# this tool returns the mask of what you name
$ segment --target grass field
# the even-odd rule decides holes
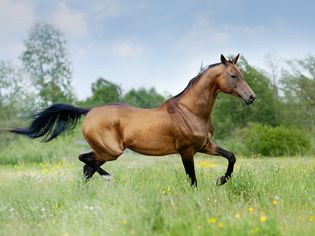
[[[175,155],[161,158],[141,156],[128,152],[116,161],[105,165],[107,170],[113,175],[112,182],[107,182],[97,175],[86,184],[82,177],[82,166],[76,158],[38,164],[0,165],[0,235],[195,235],[315,235],[315,158],[238,158],[233,179],[224,186],[215,186],[216,179],[224,173],[227,163],[223,158],[196,155],[196,168],[199,188],[191,188],[185,174],[179,157]]]

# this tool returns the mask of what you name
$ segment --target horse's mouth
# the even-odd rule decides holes
[[[248,105],[252,104],[254,102],[250,101],[244,100],[245,104]]]
[[[252,95],[247,99],[243,99],[246,105],[249,105],[253,103],[256,98],[254,95]]]

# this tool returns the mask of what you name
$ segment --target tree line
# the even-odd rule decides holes
[[[22,66],[18,66],[6,61],[0,61],[0,115],[1,127],[5,127],[21,117],[25,117],[37,110],[54,103],[72,103],[82,106],[90,107],[117,102],[122,102],[145,108],[156,107],[168,98],[159,93],[153,88],[148,89],[142,88],[132,89],[124,94],[120,86],[102,77],[97,78],[91,86],[91,96],[83,100],[77,99],[72,86],[72,70],[65,38],[59,31],[50,25],[38,23],[33,27],[24,43],[25,49],[19,58]],[[315,56],[308,55],[303,59],[296,59],[285,61],[285,66],[275,63],[270,63],[271,75],[261,69],[254,67],[243,56],[239,63],[239,67],[248,83],[256,93],[257,99],[251,106],[246,106],[237,98],[223,94],[219,94],[213,113],[213,123],[218,132],[216,136],[223,139],[232,134],[235,130],[246,127],[251,123],[258,123],[274,127],[281,126],[296,128],[312,133],[315,129],[314,119],[315,115]],[[281,73],[274,73],[276,67]]]

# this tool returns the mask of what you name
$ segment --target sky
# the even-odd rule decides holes
[[[52,25],[63,33],[67,41],[67,47],[72,64],[73,78],[73,85],[77,96],[82,100],[91,94],[90,86],[99,76],[119,84],[125,92],[132,88],[143,87],[147,88],[154,87],[161,93],[175,95],[185,88],[189,80],[198,73],[201,64],[205,65],[219,62],[220,54],[233,55],[240,53],[253,65],[269,72],[266,55],[271,55],[275,59],[283,59],[302,58],[307,55],[315,53],[315,13],[315,1],[287,1],[267,0],[263,1],[243,0],[176,0],[172,1],[134,0],[72,0],[64,1],[52,0],[48,1],[32,0],[0,0],[0,60],[11,61],[16,64],[20,63],[18,58],[25,48],[23,43],[27,38],[31,27],[37,22],[44,22]]]

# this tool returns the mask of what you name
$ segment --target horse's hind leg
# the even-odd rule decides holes
[[[100,167],[100,166],[104,164],[106,162],[104,161],[100,161],[96,160],[96,155],[94,152],[91,152],[82,154],[79,156],[79,160],[86,164],[84,165],[83,169],[83,172],[87,180],[91,178],[95,173],[96,172],[106,179],[110,179],[111,175]]]
[[[84,175],[87,180],[91,178],[95,174],[97,167],[96,161],[95,158],[95,153],[93,152],[88,152],[90,153],[85,153],[78,156],[79,160],[86,164],[84,165],[83,170]]]
[[[110,122],[105,121],[99,122],[100,118],[93,121],[86,119],[85,124],[83,127],[83,134],[86,140],[94,151],[94,152],[88,154],[84,154],[80,159],[88,165],[86,168],[88,176],[97,172],[106,179],[110,178],[110,174],[99,167],[107,161],[112,161],[117,159],[123,152],[124,148],[123,143],[120,136],[120,132],[118,131],[114,121]],[[88,120],[92,125],[87,126]],[[93,169],[89,170],[91,166]]]

